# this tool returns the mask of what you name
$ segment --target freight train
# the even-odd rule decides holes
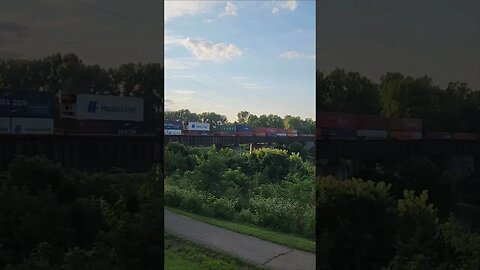
[[[300,133],[296,130],[279,128],[257,127],[252,127],[248,125],[236,125],[232,124],[218,125],[211,125],[208,123],[194,122],[184,121],[186,122],[176,121],[165,121],[164,126],[164,135],[170,136],[174,135],[179,136],[242,136],[269,137],[289,137],[308,136],[312,137],[316,135],[312,134],[308,134]]]
[[[424,130],[422,124],[422,120],[417,118],[396,118],[388,119],[384,117],[375,115],[361,115],[349,113],[329,112],[322,112],[318,111],[316,116],[317,130],[316,132],[319,139],[363,140],[385,140],[389,139],[398,140],[420,140],[424,139],[433,140],[480,140],[480,134],[468,132],[451,132],[428,130]]]

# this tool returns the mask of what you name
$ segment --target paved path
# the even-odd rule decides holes
[[[271,269],[284,270],[315,270],[315,254],[293,249],[256,238],[231,231],[198,221],[171,212],[165,209],[164,215],[165,217],[165,231],[205,246],[225,252],[251,263],[264,266]]]

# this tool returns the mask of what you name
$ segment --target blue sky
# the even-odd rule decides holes
[[[283,117],[288,114],[313,119],[315,110],[315,1],[165,1],[165,90],[166,110],[176,110],[185,108],[195,112],[213,111],[227,116],[230,121],[236,120],[236,114],[240,111],[245,110],[257,115],[274,113]]]

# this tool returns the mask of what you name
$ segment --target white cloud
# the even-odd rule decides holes
[[[195,91],[191,90],[176,90],[174,91],[176,94],[183,95],[191,95],[195,94]]]
[[[210,10],[214,5],[219,4],[212,1],[164,1],[165,5],[164,16],[165,21],[166,21],[172,18],[189,15],[196,15],[204,13]]]
[[[309,54],[305,54],[300,52],[294,51],[287,51],[280,54],[281,59],[282,58],[289,59],[289,60],[294,59],[299,59],[297,58],[306,59],[310,59],[314,60],[315,59],[315,55]]]
[[[184,69],[191,69],[192,67],[196,67],[200,64],[192,58],[174,58],[176,59],[170,58],[165,58],[164,61],[164,65],[166,70],[177,69],[177,70]]]
[[[231,2],[227,2],[227,3],[224,9],[219,15],[219,17],[228,16],[236,16],[237,14],[238,7],[236,5]]]
[[[190,51],[197,59],[204,60],[221,60],[230,59],[241,55],[242,53],[241,49],[233,44],[215,43],[198,39],[187,38],[182,41],[182,45]]]
[[[286,1],[273,1],[273,2],[275,5],[272,10],[273,15],[274,14],[279,12],[281,8],[282,9],[288,9],[291,11],[295,11],[298,5],[297,1],[295,0],[290,0]]]

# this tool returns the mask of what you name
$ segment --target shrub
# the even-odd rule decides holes
[[[212,205],[212,208],[216,217],[222,218],[225,219],[232,219],[234,215],[235,211],[235,202],[231,200],[224,197],[215,200]]]
[[[240,221],[241,222],[255,225],[258,224],[259,220],[258,215],[257,215],[249,210],[247,209],[243,209],[238,213],[236,215],[236,220]]]

